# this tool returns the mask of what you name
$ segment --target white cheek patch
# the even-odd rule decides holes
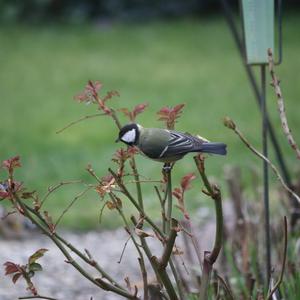
[[[121,140],[128,143],[133,143],[135,141],[136,135],[136,131],[137,130],[133,129],[127,132],[122,136]]]

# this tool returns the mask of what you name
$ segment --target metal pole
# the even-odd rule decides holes
[[[267,286],[269,286],[270,279],[271,275],[271,256],[270,233],[270,227],[269,204],[269,195],[268,164],[263,160],[263,175],[264,191],[263,195],[264,201],[265,226],[265,238],[266,272]],[[268,158],[267,123],[267,118],[266,95],[266,65],[261,65],[261,100],[260,105],[261,103],[262,119],[262,137],[263,155]]]

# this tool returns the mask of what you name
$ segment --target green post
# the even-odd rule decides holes
[[[242,0],[242,9],[244,25],[245,44],[246,48],[247,64],[268,64],[267,49],[271,48],[274,54],[274,0]]]

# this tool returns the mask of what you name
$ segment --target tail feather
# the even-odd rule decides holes
[[[207,142],[209,143],[204,143],[202,144],[200,149],[199,149],[201,152],[215,154],[222,155],[226,155],[227,152],[226,147],[227,145],[223,143],[215,143]]]

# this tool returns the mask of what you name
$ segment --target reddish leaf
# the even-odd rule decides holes
[[[186,175],[181,179],[181,187],[183,190],[184,191],[190,188],[190,185],[191,181],[195,179],[197,177],[193,174],[195,173],[190,173]]]
[[[175,124],[178,118],[181,116],[182,110],[185,105],[186,104],[179,104],[172,108],[170,107],[164,107],[159,111],[156,113],[159,115],[159,119],[158,120],[164,121],[168,129],[174,129]]]
[[[137,147],[133,146],[132,147],[128,147],[127,152],[129,157],[133,157],[135,154],[139,153],[139,149]]]
[[[2,167],[8,170],[9,174],[11,175],[13,172],[15,168],[20,167],[21,167],[20,156],[17,156],[13,157],[9,159],[3,161],[2,163]]]
[[[120,96],[119,92],[117,91],[111,91],[107,92],[107,95],[102,99],[104,103],[108,100],[109,100],[113,97],[116,96]]]
[[[100,184],[96,187],[96,191],[100,196],[102,199],[106,194],[107,193],[111,192],[112,188],[115,183],[115,180],[113,176],[111,175],[107,175],[101,179],[101,184]]]
[[[128,111],[130,110],[126,108],[122,108],[118,110],[122,112],[123,112],[125,116],[127,116],[128,117],[130,121],[134,122],[138,114],[140,114],[145,110],[148,105],[147,103],[143,103],[135,106],[132,111]]]
[[[89,80],[87,85],[86,85],[84,90],[80,93],[75,96],[73,98],[79,102],[84,102],[87,104],[93,103],[97,103],[98,91],[102,86],[102,84],[98,81],[93,82],[93,81]]]
[[[11,262],[7,261],[9,262],[4,263],[5,269],[5,275],[7,275],[15,273],[20,271],[20,266],[12,262]]]
[[[175,188],[173,192],[172,191],[173,196],[174,196],[179,200],[183,199],[182,198],[182,192],[180,188]]]
[[[179,104],[177,105],[173,108],[174,112],[178,113],[182,113],[182,111],[180,111],[184,108],[185,104]]]
[[[90,80],[89,79],[87,86],[86,84],[85,90],[88,91],[92,93],[93,97],[97,97],[98,93],[98,92],[102,87],[102,83],[99,81],[94,81],[94,82]]]
[[[129,110],[126,108],[122,108],[118,110],[122,112],[123,112],[125,116],[127,116],[129,119],[131,115]]]
[[[135,121],[136,116],[144,111],[148,105],[147,103],[144,103],[136,105],[134,109],[133,108],[133,113],[134,119]]]
[[[1,190],[0,191],[0,200],[1,200],[5,199],[9,197],[9,193],[5,191]]]

